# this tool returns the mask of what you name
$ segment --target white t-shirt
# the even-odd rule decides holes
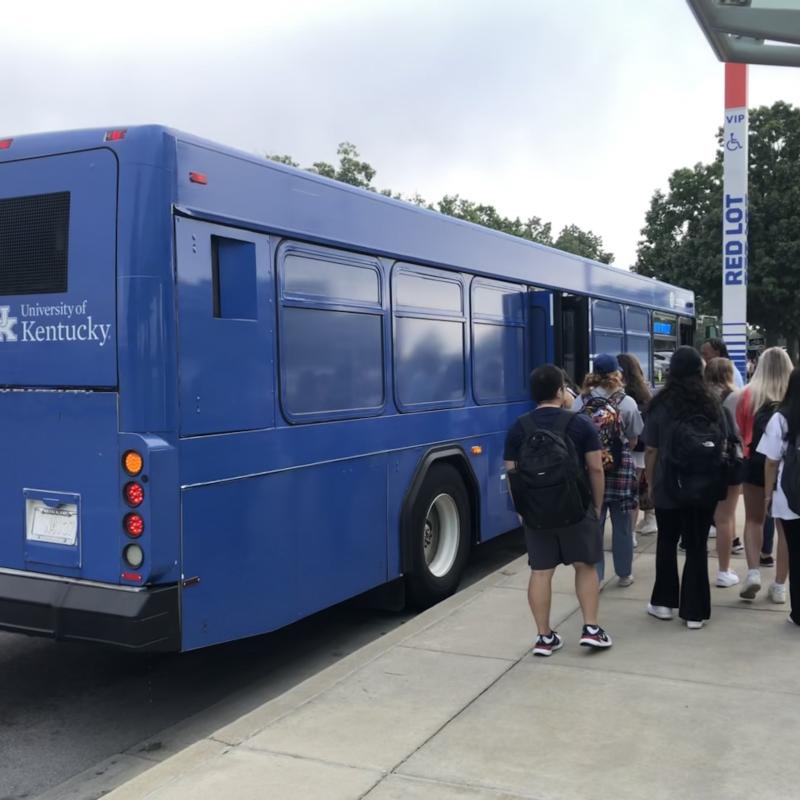
[[[758,444],[756,451],[764,455],[769,459],[780,462],[777,480],[777,485],[774,491],[772,503],[772,514],[774,518],[791,520],[800,519],[798,515],[791,511],[781,485],[781,480],[784,466],[783,459],[787,446],[785,439],[787,428],[786,418],[779,411],[772,415]]]

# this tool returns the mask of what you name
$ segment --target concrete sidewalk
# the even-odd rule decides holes
[[[601,596],[601,621],[616,642],[609,652],[589,652],[577,644],[582,624],[572,587],[572,570],[562,566],[556,574],[552,621],[565,638],[565,648],[546,660],[528,654],[535,632],[526,601],[527,564],[520,559],[274,700],[174,756],[107,795],[114,800],[213,798],[300,800],[415,800],[473,800],[633,798],[662,799],[795,797],[800,780],[796,741],[800,730],[800,630],[786,622],[788,607],[770,604],[764,591],[752,605],[739,601],[738,588],[712,589],[713,618],[702,631],[689,631],[678,620],[663,622],[644,614],[654,575],[654,537],[639,537],[643,551],[636,556],[634,586],[621,590],[610,580]],[[711,539],[710,572],[715,576],[716,562]],[[743,559],[736,557],[733,566],[745,575]]]

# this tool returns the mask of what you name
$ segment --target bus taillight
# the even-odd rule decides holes
[[[144,531],[144,521],[140,514],[133,512],[125,515],[123,522],[123,526],[126,533],[133,538],[138,538]]]
[[[135,507],[140,506],[144,499],[144,490],[142,486],[135,482],[128,482],[124,488],[124,497],[129,506]]]
[[[140,453],[133,450],[128,450],[123,457],[123,467],[128,474],[132,476],[136,476],[140,474],[143,468],[143,459]]]
[[[6,139],[0,139],[0,150],[6,150],[10,149],[13,139],[10,138]]]

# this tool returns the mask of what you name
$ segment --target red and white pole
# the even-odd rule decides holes
[[[747,347],[748,220],[748,143],[747,64],[725,63],[725,107],[723,181],[723,215],[722,296],[723,337],[732,359],[742,375],[746,377]]]

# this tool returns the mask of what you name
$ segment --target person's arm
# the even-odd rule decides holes
[[[646,478],[651,498],[654,484],[654,476],[658,454],[658,448],[649,446],[647,446],[645,450],[645,468]]]
[[[507,472],[516,469],[516,462],[514,461],[504,460],[504,467],[506,471]]]
[[[605,484],[605,475],[603,467],[601,449],[585,453],[585,461],[590,485],[592,493],[593,506],[598,517],[600,516],[604,498]]]

